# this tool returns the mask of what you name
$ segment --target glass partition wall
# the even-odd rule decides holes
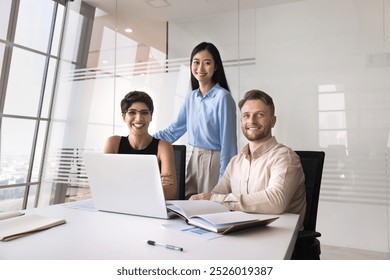
[[[237,103],[246,91],[256,88],[267,92],[275,99],[277,122],[273,132],[278,141],[297,150],[323,150],[326,154],[319,208],[317,228],[322,234],[322,244],[389,252],[390,229],[390,166],[390,0],[289,0],[281,1],[247,0],[183,1],[102,0],[46,1],[7,0],[0,3],[0,55],[1,77],[0,122],[1,140],[0,211],[45,205],[89,198],[88,181],[82,159],[84,151],[101,151],[105,139],[113,134],[128,135],[122,120],[119,103],[123,96],[131,90],[143,90],[151,95],[155,103],[155,111],[150,128],[151,132],[164,128],[174,120],[190,87],[189,57],[193,47],[203,41],[213,42],[220,50],[232,95]],[[46,5],[34,14],[36,25],[23,23],[32,7]],[[238,124],[239,149],[246,143]],[[180,144],[187,144],[185,136],[179,140]],[[37,38],[37,30],[46,41]]]

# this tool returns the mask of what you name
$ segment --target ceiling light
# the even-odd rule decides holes
[[[147,2],[146,0],[147,4],[148,4],[154,8],[159,8],[171,6],[170,3],[166,0],[148,0]]]
[[[134,31],[130,28],[125,28],[125,32],[127,33],[131,33]]]

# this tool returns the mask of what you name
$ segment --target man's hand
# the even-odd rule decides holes
[[[210,193],[199,193],[201,194],[196,194],[191,196],[190,199],[191,200],[210,200],[212,194]]]

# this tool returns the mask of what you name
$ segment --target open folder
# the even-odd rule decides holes
[[[51,218],[33,214],[25,214],[21,212],[12,212],[11,218],[7,213],[1,213],[4,215],[0,215],[0,241],[7,241],[11,240],[30,234],[50,228],[56,226],[66,223],[65,219]]]
[[[207,200],[174,200],[170,201],[167,201],[167,208],[181,217],[185,219],[187,223],[210,231],[223,234],[246,229],[248,228],[264,226],[269,224],[279,218],[278,217],[265,215],[252,214],[240,211],[231,211],[221,204]]]

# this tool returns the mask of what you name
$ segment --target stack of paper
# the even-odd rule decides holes
[[[15,239],[32,233],[40,231],[59,225],[66,223],[65,219],[50,218],[38,215],[32,214],[25,214],[21,212],[13,211],[15,212],[10,212],[0,213],[0,241],[7,241]]]

